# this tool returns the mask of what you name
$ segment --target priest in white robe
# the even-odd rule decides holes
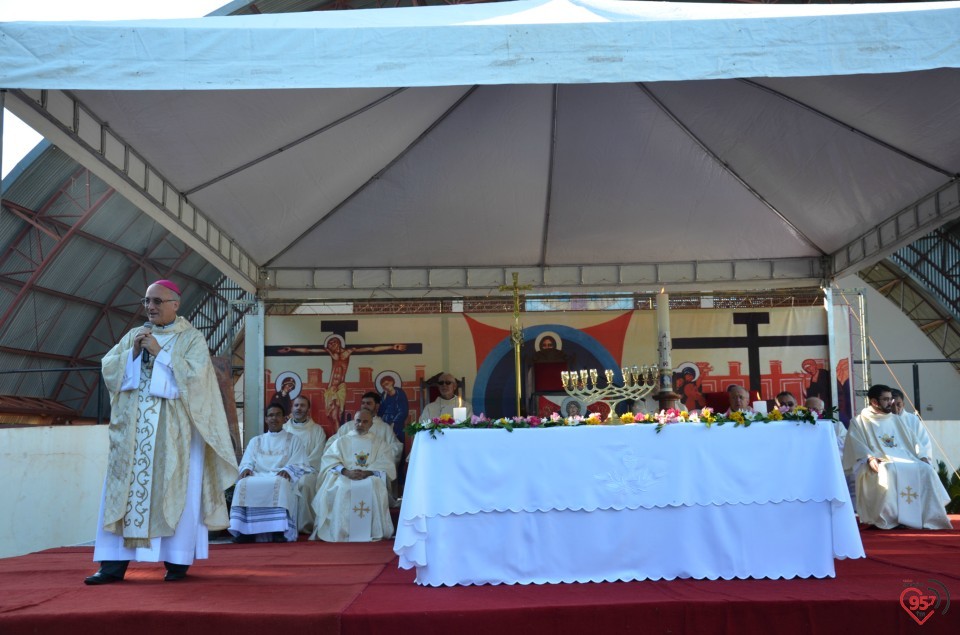
[[[420,421],[424,423],[437,419],[444,415],[454,416],[454,408],[466,408],[466,420],[473,416],[472,404],[457,394],[458,383],[455,377],[449,373],[444,373],[438,378],[439,397],[426,406],[421,415]]]
[[[320,462],[325,448],[326,440],[326,433],[320,425],[314,422],[310,414],[311,401],[306,397],[301,395],[293,400],[291,417],[283,426],[284,430],[296,436],[301,442],[307,455],[307,463],[314,471],[303,475],[297,482],[298,506],[297,512],[298,518],[298,532],[307,534],[311,533],[314,525],[314,516],[312,508],[312,501],[316,494],[320,482],[319,475]]]
[[[307,455],[300,438],[282,429],[287,415],[281,402],[273,402],[265,408],[265,420],[267,431],[251,440],[240,463],[240,475],[235,489],[231,508],[229,532],[235,537],[233,542],[281,542],[296,541],[298,504],[296,483],[303,475],[312,471],[307,462]]]
[[[164,562],[167,581],[182,580],[194,559],[208,557],[208,531],[225,528],[229,523],[224,492],[236,477],[236,460],[220,392],[204,336],[176,313],[180,305],[180,288],[171,280],[158,280],[148,287],[142,302],[150,322],[127,333],[102,359],[102,371],[111,402],[110,447],[93,557],[101,565],[97,573],[85,579],[87,585],[100,585],[122,581],[129,561]]]
[[[394,458],[394,463],[399,469],[399,463],[402,457],[404,447],[394,431],[392,426],[388,424],[377,414],[383,397],[375,391],[367,391],[361,398],[360,408],[371,413],[372,417],[372,422],[369,433],[380,440],[388,447]],[[325,450],[337,439],[353,430],[355,425],[355,419],[343,424],[327,441]],[[387,483],[390,505],[392,507],[399,507],[398,491],[399,487],[394,478],[390,478]]]
[[[372,413],[361,408],[356,415],[353,429],[333,442],[325,452],[321,464],[322,482],[313,504],[316,521],[315,527],[310,539],[332,542],[366,542],[387,539],[393,536],[394,526],[389,512],[387,483],[396,477],[394,454],[386,444],[370,433]]]
[[[750,396],[748,391],[744,388],[738,385],[730,385],[727,389],[729,407],[724,416],[729,416],[735,412],[741,412],[752,417],[755,413],[750,403]]]
[[[380,394],[374,391],[368,391],[362,396],[359,409],[366,410],[371,413],[372,421],[369,433],[384,443],[395,458],[395,462],[399,462],[403,450],[403,446],[390,426],[377,414],[381,400]],[[349,433],[355,429],[356,417],[354,419],[344,424],[332,435],[327,439],[325,449],[329,448],[335,440]]]
[[[843,461],[844,469],[853,474],[856,481],[856,508],[861,522],[883,529],[891,529],[902,526],[918,529],[952,529],[944,507],[950,499],[932,465],[932,450],[928,435],[918,420],[909,420],[892,413],[892,396],[890,387],[875,384],[868,392],[869,405],[850,424],[844,447]]]

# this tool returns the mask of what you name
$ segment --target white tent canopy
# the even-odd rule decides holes
[[[0,24],[0,86],[7,87],[7,106],[251,290],[275,297],[403,295],[438,293],[487,294],[519,270],[523,282],[554,289],[734,288],[806,285],[865,266],[960,213],[960,2],[894,5],[737,5],[551,0],[424,8],[207,18],[177,21]]]

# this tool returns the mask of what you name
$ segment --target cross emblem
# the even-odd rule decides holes
[[[751,394],[761,390],[760,349],[772,347],[811,346],[827,346],[828,338],[824,335],[803,335],[763,336],[759,335],[759,326],[770,322],[770,315],[767,311],[758,313],[733,313],[733,324],[746,326],[746,337],[707,337],[673,338],[672,343],[673,350],[730,348],[746,348],[748,353],[748,368]]]
[[[909,485],[905,491],[901,492],[900,495],[905,498],[907,503],[911,505],[913,498],[918,498],[918,494],[915,493]]]
[[[365,514],[370,512],[371,510],[370,508],[365,506],[365,502],[361,501],[358,505],[353,508],[353,511],[358,514],[361,519],[364,518]]]

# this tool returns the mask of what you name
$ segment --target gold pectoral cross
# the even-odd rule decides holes
[[[361,519],[364,518],[365,514],[370,512],[371,508],[365,506],[365,502],[361,501],[358,505],[353,508],[353,511],[358,514]]]
[[[520,352],[523,341],[523,331],[520,322],[520,302],[519,304],[520,291],[532,289],[532,285],[518,285],[518,272],[512,272],[512,278],[513,282],[512,286],[502,285],[498,288],[501,292],[506,291],[512,291],[514,302],[514,323],[511,329],[511,340],[514,346],[516,389],[516,417],[521,415],[520,405],[521,395],[521,373]]]
[[[914,492],[910,486],[908,486],[905,491],[901,492],[900,496],[905,498],[907,503],[911,504],[913,499],[918,497],[919,495]]]

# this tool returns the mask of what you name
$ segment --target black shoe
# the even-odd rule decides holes
[[[85,578],[84,582],[88,585],[102,585],[122,581],[129,563],[129,561],[123,560],[111,561],[113,560],[104,560],[99,562],[99,570],[93,575]]]
[[[288,541],[285,537],[283,532],[273,532],[271,539],[272,543],[285,543]]]
[[[104,585],[122,581],[123,578],[104,573],[101,571],[98,572],[84,579],[84,583],[87,585]]]
[[[176,564],[164,561],[166,572],[164,577],[164,581],[176,581],[183,580],[186,576],[190,565]]]
[[[255,535],[243,534],[239,534],[233,537],[232,542],[236,544],[245,544],[254,542],[256,538]]]

